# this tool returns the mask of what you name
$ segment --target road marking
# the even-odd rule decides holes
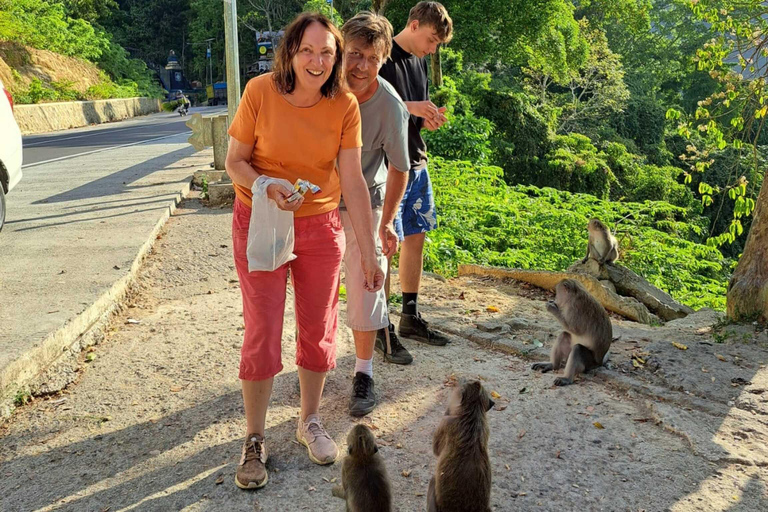
[[[21,167],[24,169],[45,164],[82,156],[98,153],[105,151],[131,146],[148,142],[160,140],[187,134],[192,132],[180,132],[180,133],[144,140],[136,142],[94,150],[77,154],[64,156],[56,158],[24,165]]]
[[[86,133],[68,137],[56,137],[51,139],[48,135],[48,140],[26,144],[22,147],[26,148],[43,144],[51,143],[85,137],[94,136],[94,132],[105,131],[103,130],[91,130]],[[110,129],[109,132],[110,133],[132,129],[142,126],[143,125],[138,125],[122,128]]]

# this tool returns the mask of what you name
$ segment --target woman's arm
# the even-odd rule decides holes
[[[372,213],[370,201],[370,197],[361,167],[361,148],[340,149],[338,156],[339,177],[343,196],[361,252],[362,266],[366,279],[366,289],[370,292],[378,291],[382,286],[384,279],[383,271],[379,266],[376,254],[376,246],[372,224]]]
[[[254,183],[260,175],[250,164],[250,160],[253,150],[253,145],[244,144],[233,137],[230,138],[225,165],[227,173],[234,183],[238,184],[251,190]],[[275,201],[278,207],[283,210],[296,212],[302,204],[304,200],[303,196],[292,202],[287,202],[286,199],[292,195],[293,191],[281,185],[276,184],[272,184],[267,187],[267,196]]]

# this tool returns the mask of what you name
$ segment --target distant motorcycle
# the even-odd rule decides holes
[[[183,103],[178,109],[180,116],[186,116],[188,113],[189,108],[189,104],[185,103]]]

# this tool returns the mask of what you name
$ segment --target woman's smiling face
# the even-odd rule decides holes
[[[291,61],[296,81],[297,88],[319,91],[331,75],[336,59],[337,47],[333,36],[321,23],[313,22],[305,29],[298,51]]]

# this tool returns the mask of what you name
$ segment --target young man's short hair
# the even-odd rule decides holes
[[[409,12],[408,24],[415,20],[420,22],[419,24],[433,27],[442,43],[448,43],[452,39],[453,33],[453,23],[445,7],[440,2],[426,1],[422,1],[415,5]]]
[[[362,11],[346,22],[342,28],[342,33],[346,44],[356,40],[361,41],[367,45],[373,47],[375,51],[381,55],[383,60],[388,59],[391,53],[393,36],[394,32],[391,24],[386,17],[369,11]]]

